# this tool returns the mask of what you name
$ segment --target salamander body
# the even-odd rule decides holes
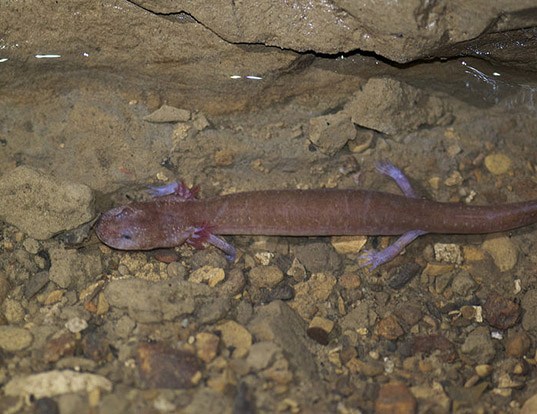
[[[409,243],[417,237],[426,233],[473,234],[499,232],[537,223],[537,200],[499,205],[481,206],[437,202],[416,197],[408,182],[401,171],[390,165],[384,165],[380,170],[395,179],[406,194],[405,196],[374,191],[327,189],[305,190],[277,190],[245,192],[198,200],[187,188],[179,184],[165,188],[164,194],[149,202],[136,202],[110,210],[101,216],[96,227],[96,232],[101,241],[113,248],[124,250],[144,250],[176,246],[186,242],[198,246],[206,242],[213,244],[225,251],[231,259],[234,254],[234,248],[216,235],[269,235],[292,236],[369,235],[404,235],[385,251],[365,253],[365,264],[375,267],[392,259]]]

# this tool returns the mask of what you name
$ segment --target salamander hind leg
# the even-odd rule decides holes
[[[198,249],[203,249],[205,246],[205,244],[210,244],[216,247],[224,252],[226,259],[230,262],[234,262],[236,255],[236,250],[233,245],[227,242],[223,239],[211,233],[210,227],[206,226],[196,227],[192,228],[192,232],[190,236],[186,241],[189,244]]]
[[[366,251],[357,258],[361,267],[367,267],[373,270],[379,266],[393,260],[396,256],[400,254],[403,249],[418,237],[426,233],[425,231],[419,230],[414,230],[405,233],[401,236],[391,245],[381,251],[369,250],[371,251]]]
[[[419,196],[412,186],[410,182],[402,170],[401,170],[392,164],[386,161],[376,163],[376,167],[377,171],[383,174],[388,176],[394,180],[405,196],[412,198],[419,198]]]

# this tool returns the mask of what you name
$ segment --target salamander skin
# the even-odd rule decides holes
[[[225,252],[231,261],[234,257],[234,248],[216,235],[330,236],[337,235],[404,235],[391,246],[380,252],[367,252],[360,257],[362,264],[374,268],[394,258],[407,244],[424,233],[474,234],[499,232],[526,226],[537,222],[537,200],[500,205],[476,206],[457,203],[443,203],[417,198],[408,181],[401,171],[389,164],[379,166],[380,171],[394,178],[404,192],[405,196],[373,191],[329,189],[303,190],[277,190],[245,192],[198,200],[185,186],[178,184],[154,190],[158,197],[151,201],[133,203],[110,210],[101,216],[96,226],[96,234],[102,242],[113,248],[123,250],[146,250],[176,246],[186,242],[198,247],[205,243],[214,244]]]

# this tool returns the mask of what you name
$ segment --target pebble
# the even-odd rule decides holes
[[[89,393],[96,389],[100,389],[110,392],[112,389],[112,382],[102,376],[88,373],[81,373],[69,370],[53,370],[36,374],[14,378],[6,384],[4,391],[6,395],[13,396],[29,397],[30,395],[37,399],[65,394],[81,392]]]
[[[49,273],[46,271],[42,271],[33,275],[24,285],[24,297],[28,300],[35,296],[49,281]],[[0,276],[0,305],[2,302],[2,279]]]
[[[30,238],[26,238],[23,243],[23,246],[27,252],[34,255],[38,253],[40,248],[39,242],[37,240]]]
[[[155,388],[186,389],[195,387],[201,379],[201,364],[198,358],[193,354],[189,352],[172,348],[158,342],[156,343],[143,343],[139,345],[136,352],[137,366],[141,381],[145,388]]]
[[[166,281],[154,282],[138,279],[116,279],[109,282],[104,291],[107,302],[112,306],[127,310],[130,317],[137,322],[159,322],[163,320],[172,320],[194,312],[198,298],[210,297],[212,289],[204,284],[196,284],[175,279]]]
[[[395,340],[403,335],[404,335],[404,331],[397,320],[397,319],[394,315],[390,315],[380,320],[377,326],[377,333],[381,336],[389,340]]]
[[[216,329],[221,332],[222,341],[226,347],[230,348],[233,350],[232,354],[233,358],[242,358],[247,355],[252,345],[252,334],[243,326],[234,321],[228,321],[218,325]]]
[[[456,244],[436,243],[434,245],[434,250],[435,260],[447,263],[456,264],[460,265],[463,259],[462,254],[462,250],[460,246]]]
[[[348,141],[353,140],[356,136],[356,131],[350,116],[346,113],[341,111],[334,114],[325,115],[310,119],[309,126],[309,140],[323,153],[329,155],[333,155],[343,148]]]
[[[185,266],[181,263],[176,261],[176,262],[169,263],[166,269],[167,269],[168,277],[173,278],[185,279],[187,271]]]
[[[339,277],[338,280],[338,284],[345,289],[352,290],[358,289],[361,285],[362,281],[358,274],[352,273],[345,273]]]
[[[295,257],[286,273],[290,276],[296,281],[301,281],[305,278],[306,274],[306,270],[305,268],[299,260]]]
[[[209,363],[215,358],[218,352],[218,348],[220,341],[219,337],[217,335],[207,332],[201,332],[195,335],[196,356],[205,363]]]
[[[360,251],[367,242],[367,236],[335,236],[331,238],[331,243],[335,250],[340,254],[355,254]]]
[[[534,394],[529,398],[525,401],[519,413],[520,414],[532,414],[537,413],[537,394]]]
[[[291,360],[294,361],[297,375],[305,380],[317,375],[317,369],[314,358],[309,348],[311,344],[307,342],[308,340],[303,334],[305,328],[303,320],[288,306],[284,302],[277,301],[257,308],[254,318],[248,323],[248,328],[257,341],[269,341],[274,343],[284,350]]]
[[[314,340],[322,345],[328,345],[329,341],[329,337],[335,325],[334,321],[324,318],[316,316],[311,320],[306,332],[308,336]]]
[[[492,361],[496,352],[489,332],[486,327],[479,327],[470,332],[460,349],[462,353],[466,354],[471,360],[478,364],[486,364]]]
[[[318,304],[324,302],[330,295],[337,281],[335,277],[331,274],[325,273],[315,273],[306,281],[295,284],[295,298],[290,302],[290,306],[298,312],[304,319],[308,320],[312,318],[318,308]]]
[[[92,220],[95,216],[93,206],[93,194],[90,188],[84,185],[62,182],[52,177],[25,166],[20,166],[2,175],[0,179],[0,218],[19,229],[34,239],[45,240],[65,230],[72,229]]]
[[[132,332],[136,325],[133,319],[126,315],[122,315],[117,321],[114,325],[114,332],[121,338],[128,338]]]
[[[43,349],[43,357],[44,361],[51,363],[56,362],[62,358],[66,356],[71,356],[74,354],[77,343],[75,336],[72,333],[64,331],[59,331],[46,341],[45,345]]]
[[[274,343],[269,341],[261,341],[253,344],[247,357],[246,361],[253,371],[260,371],[265,369],[269,367],[274,361],[276,357],[276,354],[281,352],[280,347]]]
[[[403,414],[414,414],[417,410],[417,403],[416,399],[409,389],[405,384],[397,382],[390,382],[381,386],[378,396],[375,402],[375,414],[390,414],[394,413]]]
[[[82,253],[77,250],[71,249],[66,249],[62,247],[54,247],[49,250],[49,254],[51,259],[51,267],[49,271],[49,278],[60,287],[66,289],[71,287],[82,288],[96,279],[103,272],[103,268],[100,255],[94,252],[88,253]]]
[[[464,272],[459,272],[453,279],[451,283],[451,287],[453,291],[456,295],[460,297],[464,297],[469,295],[473,293],[477,287],[476,283],[468,273]]]
[[[489,172],[495,175],[501,175],[506,173],[510,170],[512,163],[511,159],[506,155],[502,153],[493,153],[495,154],[490,154],[485,157],[484,162],[485,166]]]
[[[282,271],[278,267],[273,265],[267,266],[258,266],[251,269],[249,273],[249,279],[251,284],[256,287],[261,288],[263,287],[267,288],[271,288],[277,285],[283,280],[284,276]]]
[[[9,352],[13,352],[22,350],[26,348],[32,344],[33,338],[31,332],[23,328],[13,326],[5,325],[0,327],[0,349]]]
[[[70,319],[65,323],[65,327],[71,332],[74,333],[78,333],[84,330],[88,327],[88,325],[87,321],[78,317],[75,317]]]
[[[493,236],[487,236],[487,239],[482,243],[482,248],[490,254],[497,268],[502,272],[512,270],[516,265],[518,257],[518,251],[511,238],[504,236],[499,236],[495,235]]]
[[[306,243],[308,244],[295,246],[293,252],[296,257],[310,273],[329,272],[335,272],[341,266],[341,258],[330,245],[323,243]]]
[[[178,108],[171,106],[167,105],[163,105],[158,109],[150,114],[144,117],[143,120],[148,122],[155,123],[166,123],[185,122],[190,120],[191,116],[191,112],[187,110]]]
[[[206,283],[210,287],[215,287],[219,283],[225,279],[225,273],[224,269],[210,266],[207,265],[193,271],[188,278],[189,282],[198,283]]]
[[[416,263],[405,263],[404,265],[398,266],[390,277],[388,281],[388,285],[390,288],[398,290],[403,288],[418,274],[423,270],[422,266]]]
[[[475,371],[477,375],[481,378],[484,378],[489,376],[493,371],[494,370],[492,365],[486,364],[480,364],[475,367]]]
[[[197,131],[201,131],[208,127],[210,123],[204,114],[200,113],[198,113],[194,116],[193,123],[192,121],[193,126]]]
[[[518,303],[510,299],[504,297],[492,291],[487,297],[483,306],[483,316],[488,323],[493,327],[503,330],[513,327],[519,320],[521,313],[521,308]],[[522,304],[529,304],[522,299]],[[531,295],[527,297],[530,298],[536,295]],[[534,313],[530,316],[537,316]]]
[[[531,346],[531,339],[527,333],[523,331],[519,331],[508,336],[505,345],[506,354],[511,357],[520,358],[527,354]]]
[[[522,314],[522,327],[527,331],[531,333],[537,333],[537,289],[531,289],[526,292],[522,298],[521,302]]]
[[[7,298],[4,302],[2,307],[3,309],[3,314],[9,324],[16,324],[23,321],[26,313],[24,308],[20,302],[13,299]]]
[[[414,131],[426,125],[447,125],[452,119],[449,101],[426,92],[422,89],[416,88],[406,83],[387,77],[377,77],[369,79],[367,83],[357,91],[345,106],[345,111],[352,116],[352,121],[356,124],[386,134],[392,135]],[[370,108],[375,108],[374,112]]]

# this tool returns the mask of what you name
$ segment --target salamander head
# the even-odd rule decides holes
[[[121,250],[146,250],[155,248],[152,235],[155,224],[148,213],[142,208],[138,208],[132,205],[125,206],[114,208],[102,214],[97,223],[95,229],[96,234],[101,241],[110,247]]]

